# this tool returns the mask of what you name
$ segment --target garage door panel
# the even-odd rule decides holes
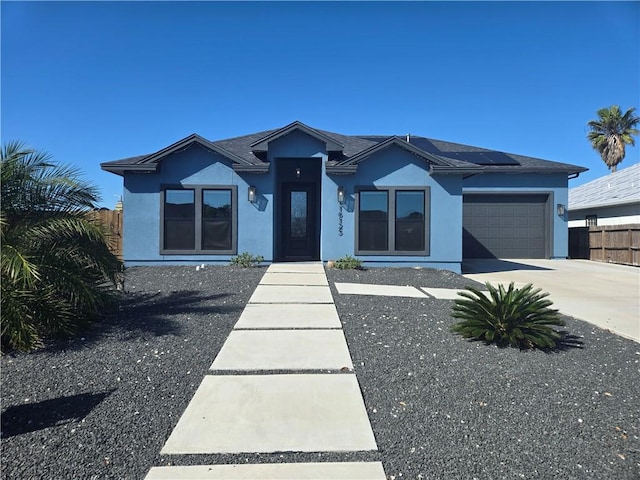
[[[548,233],[546,227],[546,205],[547,195],[481,195],[469,194],[463,196],[463,258],[546,258],[545,246]]]
[[[532,222],[531,221],[532,219],[525,215],[523,216],[517,217],[515,220],[515,226],[519,228],[528,227],[530,226]]]
[[[488,217],[488,226],[491,227],[498,227],[502,224],[502,220],[501,218],[496,216],[497,217]]]

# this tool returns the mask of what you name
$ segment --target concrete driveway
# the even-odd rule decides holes
[[[640,268],[636,267],[595,262],[584,260],[516,260],[471,260],[463,262],[463,276],[483,283],[488,282],[493,284],[514,282],[517,287],[530,283],[548,293],[556,308],[566,315],[576,317],[630,339],[640,342]]]

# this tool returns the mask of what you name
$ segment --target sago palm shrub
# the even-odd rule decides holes
[[[549,293],[543,293],[529,284],[521,288],[515,288],[512,281],[506,290],[502,284],[497,288],[486,282],[489,292],[482,292],[472,287],[466,287],[466,291],[457,292],[461,298],[456,299],[452,311],[452,316],[460,321],[451,327],[452,331],[466,338],[471,338],[504,346],[508,345],[526,349],[531,348],[554,349],[562,338],[562,334],[551,326],[565,326],[557,310],[551,308],[552,302],[547,298]]]
[[[49,155],[27,148],[21,142],[10,142],[2,147],[0,162],[1,200],[0,209],[0,284],[1,336],[2,351],[9,349],[30,350],[41,345],[45,337],[74,334],[79,327],[98,315],[114,298],[114,287],[121,271],[121,262],[109,251],[107,235],[103,227],[88,215],[99,200],[97,188],[82,180],[78,170],[52,162]]]

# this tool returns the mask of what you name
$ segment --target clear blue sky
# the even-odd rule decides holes
[[[55,160],[79,166],[102,191],[103,205],[112,208],[122,190],[122,178],[99,170],[101,162],[154,152],[194,132],[212,141],[279,127],[298,120],[317,128],[348,134],[419,135],[586,166],[591,170],[570,183],[570,188],[608,173],[606,167],[586,139],[586,124],[599,108],[617,103],[623,108],[640,107],[640,2],[496,3],[431,2],[321,3],[115,2],[1,2],[1,8],[1,130],[2,142],[18,139],[54,155]],[[621,168],[640,162],[639,145],[629,149]]]

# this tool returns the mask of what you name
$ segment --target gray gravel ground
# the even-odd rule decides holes
[[[488,346],[452,335],[448,330],[454,321],[449,315],[452,301],[388,297],[383,299],[370,296],[337,295],[333,282],[353,282],[458,288],[472,282],[453,274],[434,270],[374,269],[363,272],[328,270],[328,276],[387,475],[391,478],[458,479],[509,479],[526,478],[549,479],[640,479],[640,345],[576,319],[565,317],[568,333],[582,337],[583,348],[568,348],[552,353]]]
[[[474,283],[450,272],[425,269],[372,269],[365,271],[327,271],[380,452],[337,454],[311,454],[159,456],[159,452],[233,326],[265,270],[230,267],[209,267],[197,273],[193,267],[130,268],[126,275],[127,294],[120,311],[80,339],[31,354],[8,355],[2,358],[2,478],[142,478],[153,465],[249,462],[382,460],[389,478],[460,479],[562,478],[567,479],[640,479],[640,345],[574,319],[567,318],[567,331],[584,339],[584,348],[569,348],[553,353],[502,349],[464,340],[449,333],[451,301],[337,294],[333,285],[335,281],[458,288]]]
[[[107,319],[79,340],[31,354],[6,355],[2,359],[2,478],[20,479],[143,478],[151,466],[161,462],[159,452],[194,393],[264,273],[265,268],[211,267],[198,271],[193,267],[138,267],[127,270],[125,289],[129,291],[118,314]]]

